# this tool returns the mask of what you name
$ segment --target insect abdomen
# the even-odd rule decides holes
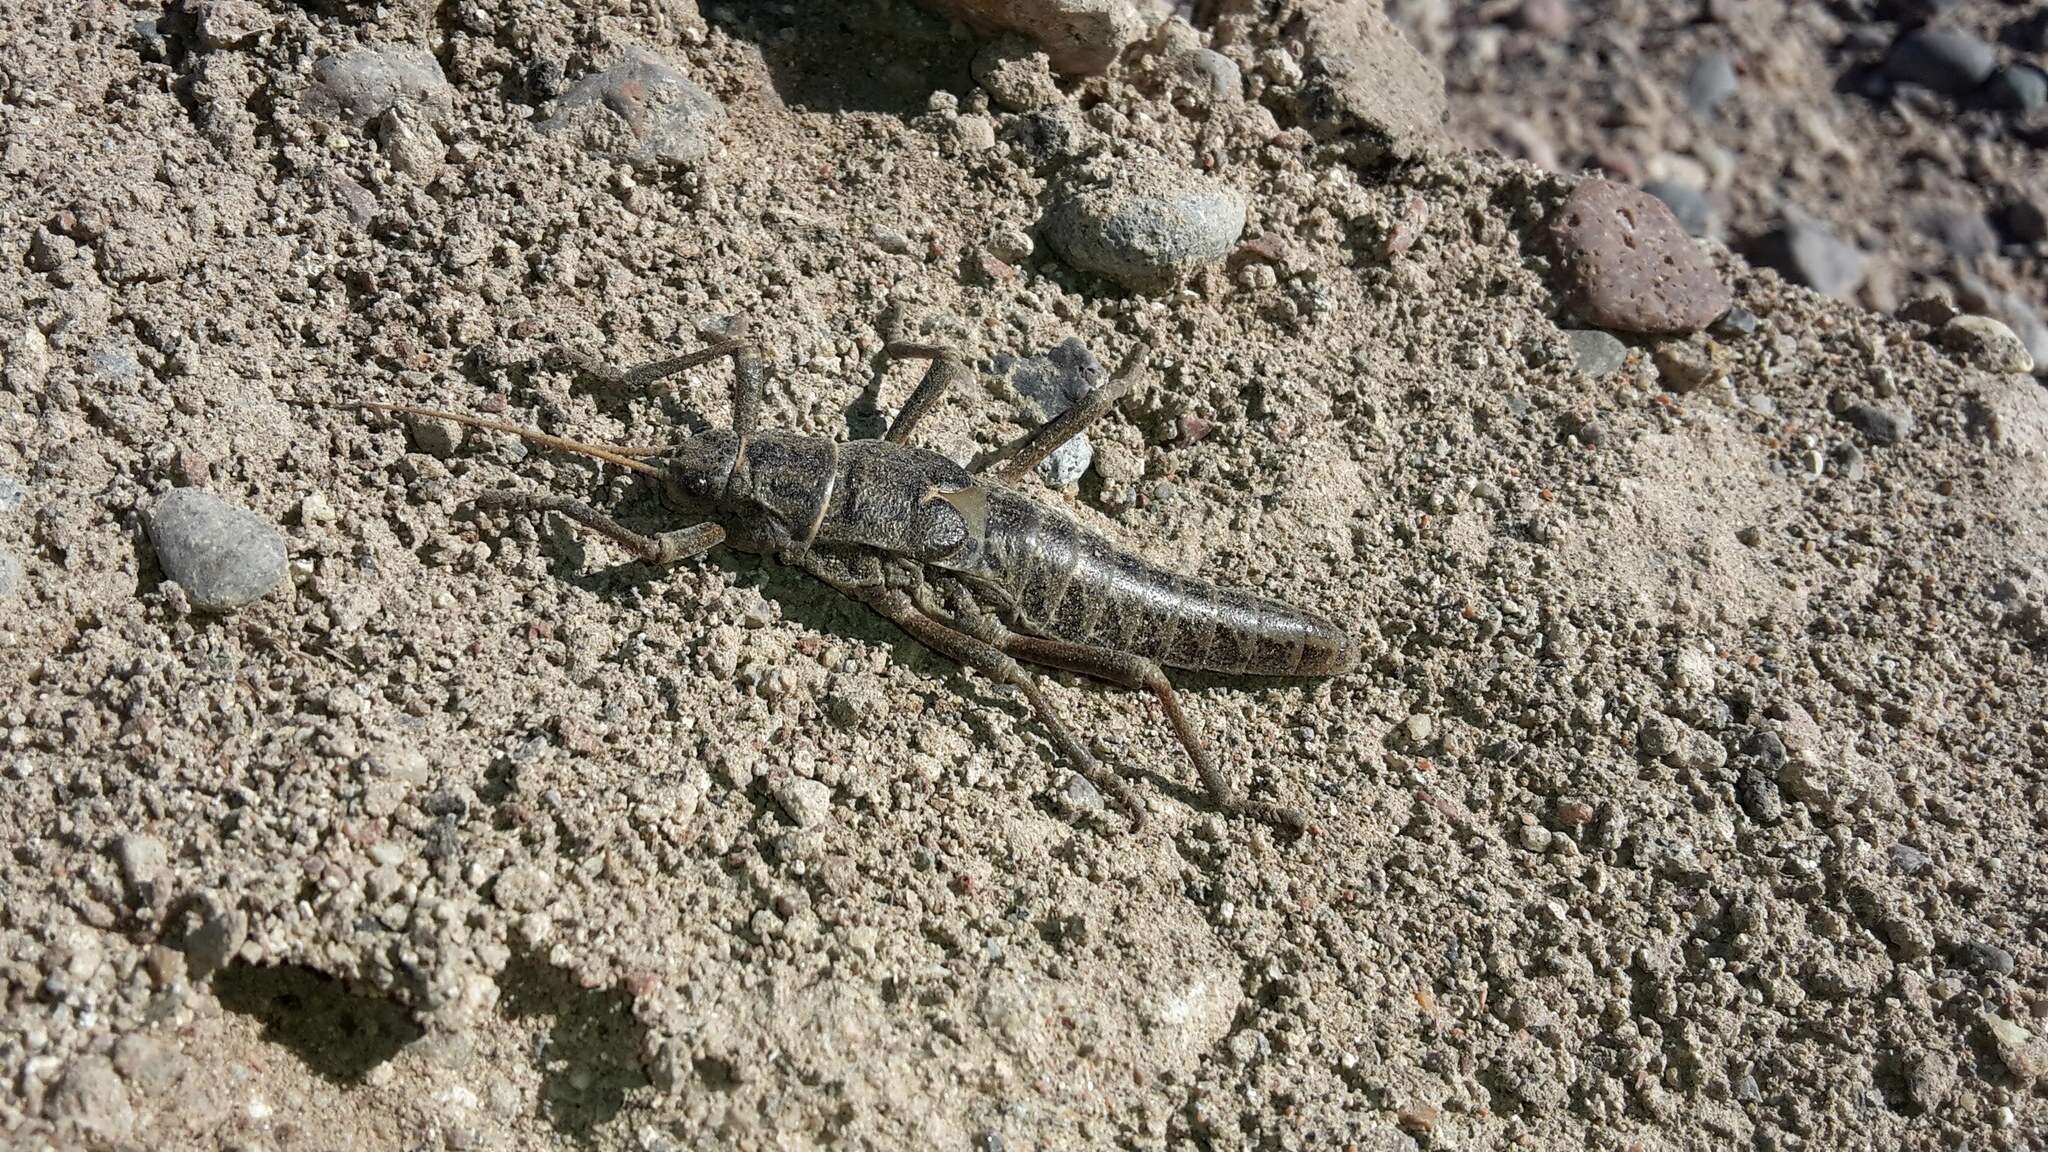
[[[1273,600],[1160,569],[1051,510],[1010,492],[991,493],[981,578],[1008,591],[1023,625],[1046,636],[1141,655],[1176,668],[1259,675],[1320,676],[1347,672],[1358,664],[1358,644],[1331,621]]]

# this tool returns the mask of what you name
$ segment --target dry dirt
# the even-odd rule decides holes
[[[2043,889],[2048,397],[2031,377],[1988,375],[1933,347],[1925,332],[1719,259],[1758,330],[1726,339],[1727,380],[1674,395],[1640,352],[1604,380],[1577,369],[1531,236],[1565,184],[1533,167],[1439,149],[1392,167],[1354,168],[1263,107],[1193,104],[1142,67],[1065,87],[1063,123],[1077,150],[1154,150],[1246,193],[1257,247],[1163,298],[1134,296],[1016,244],[1046,213],[1049,121],[987,109],[968,78],[969,40],[908,5],[411,3],[199,1],[200,26],[139,36],[157,7],[43,1],[0,14],[0,545],[22,568],[0,609],[0,1139],[12,1147],[226,1148],[2039,1147],[2048,1128],[2048,912]],[[693,344],[701,321],[750,315],[779,363],[768,421],[815,434],[870,434],[913,381],[875,355],[897,333],[956,341],[984,366],[1078,337],[1109,363],[1146,348],[1149,381],[1096,435],[1096,468],[1077,485],[1034,494],[1155,559],[1328,613],[1363,639],[1364,667],[1327,682],[1182,677],[1190,708],[1238,782],[1314,815],[1305,840],[1209,813],[1152,701],[1058,675],[1047,694],[1151,802],[1144,832],[1088,807],[1023,703],[789,570],[734,554],[655,571],[588,537],[468,508],[500,486],[580,494],[657,527],[661,505],[612,470],[290,402],[403,398],[629,443],[724,419],[726,368],[693,369],[672,392],[614,402],[551,366],[565,347],[635,364]],[[532,125],[541,102],[635,44],[657,50],[726,104],[717,152],[689,170],[632,169]],[[170,486],[199,483],[284,531],[292,579],[236,614],[201,614],[159,569],[140,514]],[[319,58],[392,43],[431,50],[454,87],[440,150],[396,168],[373,130],[313,117],[303,103]],[[1023,431],[1026,406],[989,374],[943,409],[925,443],[963,458]],[[1877,406],[1909,434],[1881,444],[1837,412]],[[823,812],[780,801],[801,778],[830,790]]]

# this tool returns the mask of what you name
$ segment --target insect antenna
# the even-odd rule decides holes
[[[478,429],[506,433],[538,446],[598,459],[650,476],[661,477],[667,475],[664,471],[637,458],[662,455],[667,449],[617,445],[600,442],[580,441],[557,436],[501,420],[411,405],[375,402],[333,403],[293,401],[303,406],[351,410],[362,410],[443,420]]]

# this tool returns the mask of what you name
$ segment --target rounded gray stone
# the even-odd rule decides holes
[[[1979,38],[1952,28],[1928,25],[1908,33],[1895,42],[1884,62],[1885,75],[1893,81],[1916,84],[1952,96],[1966,95],[1989,78],[1997,65],[1996,53],[1992,47]]]
[[[1242,194],[1227,185],[1153,160],[1127,165],[1099,178],[1079,177],[1060,193],[1046,219],[1046,234],[1053,247],[1074,267],[1108,277],[1132,291],[1157,293],[1206,265],[1221,261],[1235,246],[1246,224],[1247,201]]]
[[[1595,329],[1566,330],[1566,336],[1571,345],[1577,366],[1589,378],[1598,379],[1606,377],[1621,368],[1627,359],[1628,348],[1622,341],[1609,333]]]
[[[2002,373],[2031,373],[2036,366],[2025,342],[2007,325],[1989,317],[1974,315],[1960,315],[1949,320],[1939,334],[1942,347],[1958,354],[1970,363],[1986,371]]]
[[[195,607],[218,612],[231,611],[255,601],[279,585],[286,578],[287,544],[277,528],[253,512],[229,503],[200,488],[176,489],[159,498],[144,514],[144,525],[166,576],[180,584]]]

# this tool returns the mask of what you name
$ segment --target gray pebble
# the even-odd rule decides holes
[[[0,602],[11,600],[20,592],[25,578],[24,568],[20,560],[4,547],[0,547]]]
[[[129,1033],[116,1043],[112,1056],[114,1068],[130,1086],[148,1093],[159,1092],[174,1085],[185,1071],[186,1059],[173,1043],[144,1033]]]
[[[1071,335],[1044,355],[1019,358],[998,355],[994,365],[997,372],[1006,375],[1014,392],[1036,410],[1033,415],[1040,421],[1053,419],[1105,384],[1109,374],[1085,344]],[[1039,474],[1056,488],[1077,482],[1093,462],[1094,450],[1085,433],[1069,440],[1038,466]]]
[[[1235,62],[1225,55],[1206,48],[1199,48],[1177,54],[1173,60],[1179,74],[1201,92],[1206,102],[1216,105],[1236,103],[1241,99],[1242,91],[1241,71]]]
[[[1850,294],[1862,283],[1867,270],[1867,256],[1857,248],[1841,240],[1817,221],[1800,213],[1788,213],[1785,222],[1754,245],[1751,255],[1756,262],[1775,268],[1794,282],[1831,297],[1840,298]]]
[[[1751,311],[1738,305],[1731,308],[1713,322],[1709,329],[1710,334],[1724,340],[1734,340],[1754,334],[1760,323],[1758,317]]]
[[[1910,411],[1901,407],[1865,402],[1852,402],[1842,409],[1841,417],[1864,433],[1872,442],[1880,444],[1895,444],[1909,437],[1914,430],[1915,422]]]
[[[1917,874],[1929,866],[1930,861],[1925,852],[1909,844],[1899,842],[1890,846],[1888,854],[1894,867],[1899,871],[1908,875]]]
[[[1979,941],[1967,941],[1958,950],[1957,959],[1963,967],[1981,976],[1994,977],[2011,976],[2015,970],[2015,959],[2009,951],[1995,944]]]
[[[1704,119],[1712,116],[1724,102],[1739,90],[1739,80],[1731,57],[1725,52],[1714,52],[1701,57],[1695,62],[1685,84],[1684,94],[1687,105],[1695,115]]]
[[[2022,113],[2030,113],[2048,104],[2048,72],[2033,64],[2019,63],[1998,70],[1985,85],[1982,96],[1985,102],[1994,108]]]
[[[1098,788],[1081,773],[1071,773],[1066,781],[1059,795],[1060,803],[1069,814],[1077,814],[1101,811],[1105,804]]]
[[[259,599],[284,581],[288,554],[285,539],[273,525],[251,511],[231,504],[199,488],[176,489],[159,498],[144,515],[145,526],[165,574],[180,585],[195,606],[212,611],[230,611]]]
[[[1643,184],[1643,190],[1663,201],[1670,209],[1681,226],[1690,236],[1703,237],[1709,235],[1713,217],[1712,208],[1704,193],[1699,189],[1686,184],[1665,180],[1654,180]]]
[[[111,852],[121,876],[125,897],[131,905],[139,906],[151,903],[163,891],[168,872],[168,852],[163,842],[155,837],[131,833],[120,837],[112,844]]]
[[[1149,159],[1067,182],[1047,217],[1047,238],[1068,262],[1080,269],[1101,274],[1136,292],[1160,292],[1202,267],[1222,260],[1237,242],[1245,226],[1247,206],[1244,196],[1229,185]]]
[[[1579,369],[1590,378],[1601,379],[1620,369],[1626,361],[1628,348],[1622,341],[1609,333],[1595,329],[1565,330]]]
[[[432,53],[406,45],[374,48],[360,48],[342,55],[326,57],[314,66],[312,83],[305,96],[306,109],[316,115],[338,115],[361,128],[394,107],[403,105],[426,121],[441,123],[452,117],[453,92]]]
[[[642,167],[661,165],[690,166],[706,160],[719,146],[718,131],[726,120],[725,106],[662,58],[635,46],[610,68],[583,78],[552,104],[542,132],[567,136],[591,151],[611,155]]]
[[[1884,62],[1884,74],[1894,82],[1912,83],[1952,96],[1967,95],[1991,75],[1997,63],[1994,49],[1979,38],[1955,29],[1929,25],[1911,31],[1894,43]]]

